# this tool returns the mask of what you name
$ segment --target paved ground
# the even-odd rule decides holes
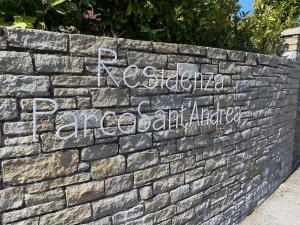
[[[280,186],[271,197],[270,197],[255,211],[243,221],[240,225],[300,225],[300,168],[298,168],[290,177],[287,181]]]

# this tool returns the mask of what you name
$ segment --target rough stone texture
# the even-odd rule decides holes
[[[42,180],[70,174],[77,170],[78,156],[78,151],[68,151],[66,152],[62,152],[36,157],[38,158],[24,158],[8,160],[2,162],[3,181],[8,183],[17,184],[30,183],[30,182]]]
[[[114,215],[112,218],[113,224],[123,224],[124,222],[132,220],[139,217],[143,215],[144,211],[144,207],[143,205],[139,205],[126,211],[123,211]]]
[[[10,96],[19,97],[38,97],[47,96],[51,93],[49,93],[50,83],[48,78],[44,76],[24,76],[4,75],[0,75],[0,97]]]
[[[90,147],[84,148],[81,152],[81,154],[82,160],[90,161],[88,160],[95,160],[110,157],[118,154],[118,145],[116,144],[104,144],[102,145],[95,145]]]
[[[19,116],[18,115],[17,103],[15,99],[0,99],[0,120],[8,120],[15,119]]]
[[[5,224],[20,220],[31,217],[38,216],[43,215],[41,214],[49,213],[54,211],[63,209],[65,201],[53,201],[51,202],[42,204],[35,206],[26,207],[26,208],[8,212],[3,214],[2,219],[3,223]]]
[[[20,187],[12,187],[0,191],[0,212],[7,210],[14,209],[22,206],[23,200],[23,189]]]
[[[10,47],[25,48],[39,50],[60,51],[65,52],[67,51],[68,43],[68,38],[67,34],[54,33],[45,31],[26,29],[27,30],[21,29],[8,29],[8,42]]]
[[[289,62],[286,61],[293,60],[297,62],[298,66],[297,70],[296,68],[293,73],[298,74],[299,74],[299,70],[300,48],[300,31],[299,27],[297,27],[292,29],[288,29],[282,32],[282,36],[286,50],[283,55],[287,57],[290,60],[288,60],[284,57],[284,62],[282,62],[283,60],[279,60],[279,64],[284,64]],[[300,140],[299,136],[300,132],[300,99],[299,94],[300,96],[300,90],[298,89],[297,111],[296,121],[295,132],[293,159],[293,164],[295,167],[299,165],[300,161]],[[297,85],[300,85],[299,81]]]
[[[129,103],[129,95],[128,90],[124,89],[110,88],[101,88],[92,92],[92,103],[94,107],[102,107],[121,106],[128,105]]]
[[[91,167],[91,173],[93,178],[95,179],[99,179],[111,176],[119,175],[125,171],[125,160],[124,156],[119,156],[121,155],[113,157],[92,162]]]
[[[16,157],[25,156],[37,154],[41,152],[41,148],[40,144],[34,144],[32,145],[27,145],[11,146],[0,148],[0,159],[5,159],[13,157]]]
[[[92,132],[88,130],[86,138],[85,136],[84,138],[84,134],[80,133],[77,138],[72,138],[66,141],[60,139],[56,137],[56,135],[52,133],[44,133],[41,135],[41,139],[43,144],[43,151],[47,152],[51,152],[57,150],[66,148],[83,147],[94,144],[93,143],[93,139]]]
[[[1,225],[16,225],[80,224],[91,225],[184,225],[237,224],[276,189],[291,172],[293,140],[299,143],[299,131],[294,132],[294,123],[296,117],[299,73],[297,64],[284,58],[227,50],[180,44],[140,41],[125,39],[66,34],[33,30],[26,30],[0,27],[0,154],[1,176],[0,199]],[[118,61],[107,66],[118,81],[122,80],[123,72],[130,63],[140,67],[135,81],[141,81],[137,88],[129,88],[121,81],[119,88],[105,73],[101,78],[101,86],[98,88],[97,65],[97,51],[99,47],[117,50]],[[207,108],[214,111],[219,104],[220,110],[226,110],[230,107],[241,107],[241,122],[225,122],[226,115],[222,115],[222,123],[213,125],[205,122],[198,124],[195,117],[191,122],[189,116],[196,101],[200,117],[201,110]],[[38,115],[36,144],[32,138],[33,98],[49,98],[57,101],[58,111],[50,115]],[[176,92],[166,87],[166,80],[171,77],[170,84],[174,84],[177,71],[179,84],[185,71],[204,74],[190,84],[196,84],[196,90],[185,90],[179,87]],[[155,75],[164,75],[163,82],[159,76],[157,87],[147,90],[144,85],[153,86],[156,82],[155,77],[143,77],[143,70],[147,65],[156,67]],[[298,48],[298,37],[285,38],[292,56]],[[44,113],[53,109],[53,104],[43,101],[38,104],[37,110]],[[165,128],[157,131],[152,125],[160,126],[164,123],[155,111],[162,109],[165,113]],[[213,86],[222,79],[217,76],[210,78],[211,73],[221,73],[225,88],[217,90]],[[128,133],[118,131],[118,121],[123,113],[132,113],[136,118],[126,115],[120,124]],[[74,112],[78,126],[72,125],[73,119],[61,115],[66,112]],[[177,130],[174,111],[180,111],[182,106],[186,108],[179,117]],[[96,118],[89,120],[84,127],[84,114],[94,114]],[[70,124],[58,133],[68,140],[60,140],[55,134],[61,126]],[[113,111],[117,116],[107,116],[101,121],[107,111]],[[138,112],[138,104],[147,101],[140,109],[141,116]],[[200,89],[202,83],[208,86],[206,90]],[[108,136],[101,128],[103,124],[105,131],[113,133]],[[106,51],[102,57],[112,58]]]
[[[20,52],[0,51],[0,72],[13,73],[29,74],[33,72],[33,67],[31,58],[29,53],[21,52]]]
[[[106,195],[111,195],[122,192],[123,191],[129,190],[132,188],[133,184],[133,175],[131,174],[124,174],[126,175],[117,176],[109,178],[105,181],[105,191]]]
[[[75,206],[77,207],[70,208],[54,213],[45,215],[40,218],[40,225],[57,224],[78,224],[90,220],[92,216],[92,213],[90,204],[86,204],[88,205]]]
[[[106,48],[115,49],[117,46],[117,39],[105,37],[98,37],[87,35],[79,35],[75,34],[70,36],[70,52],[77,55],[86,55],[97,56],[98,52],[98,48]]]
[[[130,171],[132,171],[145,168],[158,163],[159,162],[159,158],[158,151],[156,150],[148,150],[150,151],[141,152],[132,154],[128,156],[127,161],[127,169]]]
[[[53,55],[48,55],[36,54],[35,56],[34,54],[35,65],[37,72],[44,73],[58,72],[61,73],[79,73],[83,71],[83,59],[78,57],[59,56]]]
[[[64,192],[61,187],[57,189],[52,190],[45,192],[39,193],[25,194],[25,202],[28,206],[41,204],[57,200],[63,200],[65,196]]]
[[[94,217],[96,218],[105,217],[105,216],[114,214],[128,208],[132,207],[138,203],[138,194],[136,190],[131,190],[133,191],[122,193],[124,194],[117,195],[113,197],[107,198],[99,201],[92,204]]]
[[[129,64],[134,64],[138,66],[139,67],[152,66],[158,68],[165,68],[167,64],[167,57],[166,55],[154,54],[138,52],[128,52],[128,60]]]
[[[99,181],[95,181],[95,182],[86,183],[67,187],[66,189],[66,193],[67,203],[69,206],[77,204],[81,204],[87,202],[97,199],[103,196],[104,194],[104,182]]]
[[[151,136],[149,133],[144,133],[146,134],[141,134],[133,135],[122,137],[120,139],[120,152],[131,152],[144,149],[151,147],[152,143]]]

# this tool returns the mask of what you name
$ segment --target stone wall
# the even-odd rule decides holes
[[[298,70],[297,73],[299,78],[300,74],[300,27],[297,27],[299,28],[288,29],[283,32],[282,33],[282,37],[284,42],[285,50],[283,56],[288,58],[294,61],[294,62],[297,66]],[[293,165],[295,168],[300,165],[300,96],[300,90],[299,88],[298,93],[297,114],[295,130],[294,152],[293,161]]]
[[[158,224],[163,225],[234,224],[240,221],[278,187],[291,171],[298,82],[293,63],[286,59],[249,53],[177,44],[158,43],[79,35],[71,35],[38,31],[0,28],[0,126],[1,130],[0,155],[1,167],[0,210],[3,224],[26,225],[78,224],[101,225],[108,224],[147,225]],[[242,110],[240,122],[222,123],[217,124],[205,123],[199,125],[197,120],[190,121],[189,126],[162,130],[149,129],[138,133],[140,127],[145,127],[145,121],[138,114],[138,105],[143,101],[150,102],[141,107],[142,112],[154,120],[156,110],[180,109],[183,105],[197,102],[197,109],[238,107]],[[122,72],[129,64],[136,64],[140,70],[149,65],[164,70],[166,80],[181,70],[180,77],[184,76],[182,70],[203,73],[203,83],[209,84],[207,90],[170,90],[163,86],[148,90],[144,85],[152,86],[157,81],[153,77],[149,79],[140,76],[130,81],[140,86],[129,88],[122,81]],[[98,79],[97,73],[98,66],[97,53],[98,47],[108,48],[117,52],[118,60],[108,66],[120,83],[120,88],[107,74]],[[78,121],[78,135],[62,141],[55,134],[58,128],[69,123],[62,113],[73,111]],[[117,116],[107,116],[103,122],[112,135],[107,135],[92,124],[83,125],[83,116],[93,114],[102,118],[109,111],[116,112]],[[53,110],[54,105],[45,100],[40,102],[37,112],[46,112],[50,114],[37,116],[37,142],[33,141],[34,98],[45,98],[54,99],[58,106],[58,111]],[[217,90],[213,88],[218,81],[217,75],[210,81],[210,73],[220,73],[224,81],[224,88]],[[130,132],[125,134],[116,129],[117,121],[122,116],[122,127]],[[72,134],[71,126],[59,130],[66,135]],[[138,115],[136,121],[129,116],[123,113]]]

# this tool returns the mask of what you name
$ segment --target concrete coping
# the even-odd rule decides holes
[[[293,28],[285,30],[281,33],[282,38],[283,37],[292,36],[300,36],[300,27],[295,27],[297,28]]]

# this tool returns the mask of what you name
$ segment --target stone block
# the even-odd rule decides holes
[[[120,146],[120,152],[122,153],[126,153],[149,148],[152,146],[152,138],[151,133],[141,133],[143,134],[138,134],[121,137],[120,138],[119,142]]]
[[[39,225],[39,219],[38,217],[36,218],[32,218],[24,220],[17,222],[11,223],[11,225]]]
[[[228,55],[228,59],[234,61],[236,61],[245,62],[246,54],[246,53],[241,51],[237,51],[227,50]]]
[[[109,88],[99,88],[92,91],[92,103],[94,107],[103,107],[122,106],[129,105],[129,92],[127,89]]]
[[[200,167],[193,169],[185,172],[185,183],[189,183],[202,177],[203,177],[204,173],[204,171],[203,167]]]
[[[2,51],[1,51],[0,52],[0,72],[5,73],[12,73],[29,74],[33,73],[33,69],[32,60],[29,53],[25,52]]]
[[[85,148],[81,151],[81,156],[82,160],[87,160],[85,161],[101,159],[113,156],[118,154],[118,145],[116,144],[104,144],[100,145],[96,145]]]
[[[77,138],[71,138],[67,140],[62,140],[58,138],[55,134],[51,133],[44,133],[41,135],[41,139],[43,144],[43,151],[46,152],[50,152],[66,148],[83,147],[91,145],[94,143],[93,138],[93,134],[91,130],[88,130],[86,137],[85,138],[83,133],[79,133]],[[68,134],[67,132],[66,135]]]
[[[189,184],[185,184],[187,185],[183,185],[170,192],[171,202],[172,204],[176,203],[181,200],[186,198],[189,197],[190,193],[190,191]]]
[[[91,177],[89,173],[78,173],[73,175],[55,179],[43,181],[41,182],[31,184],[27,186],[27,189],[28,193],[35,193],[53,189],[70,185],[78,183],[86,182],[91,179],[89,178]]]
[[[32,121],[22,121],[18,122],[8,122],[4,123],[3,129],[3,133],[9,135],[23,134],[27,135],[32,134],[33,130],[33,125]],[[42,132],[49,131],[53,130],[54,126],[52,122],[51,124],[51,120],[37,120],[37,126],[36,128],[37,132]]]
[[[33,144],[31,145],[23,145],[6,147],[0,148],[0,159],[4,159],[11,158],[19,157],[33,155],[37,154],[41,152],[41,145],[39,144]]]
[[[66,87],[64,86],[71,87],[91,87],[95,88],[98,87],[98,80],[97,76],[84,76],[60,75],[56,75],[51,77],[51,82],[53,86],[58,87]]]
[[[259,64],[273,67],[278,67],[279,61],[277,57],[276,56],[272,56],[264,55],[259,54],[258,57],[258,62]]]
[[[236,82],[236,91],[239,92],[249,92],[251,89],[250,81],[248,80],[240,80]]]
[[[34,57],[35,67],[37,72],[42,73],[82,73],[83,69],[83,59],[78,57],[61,56],[53,55],[39,54],[35,54]]]
[[[147,151],[130,154],[127,159],[127,170],[129,171],[133,171],[145,168],[151,166],[156,165],[159,161],[159,155],[157,150],[147,150]]]
[[[83,88],[54,88],[54,96],[57,97],[66,97],[83,96],[89,96],[90,94],[90,93],[89,89]]]
[[[176,211],[176,206],[172,205],[173,206],[170,206],[154,213],[154,221],[155,223],[159,223],[173,217],[175,215]]]
[[[120,194],[113,197],[106,198],[92,203],[93,215],[95,219],[115,214],[119,212],[132,207],[138,204],[138,194],[137,190],[131,190],[131,191]]]
[[[132,208],[128,210],[124,211],[118,213],[113,216],[112,217],[113,224],[123,224],[127,221],[130,221],[142,216],[144,212],[144,207],[143,205],[139,205],[137,206]]]
[[[179,53],[195,55],[205,56],[206,54],[206,48],[201,46],[190,45],[186,44],[180,44],[179,47]]]
[[[193,208],[191,209],[190,209],[182,213],[175,215],[172,219],[172,225],[176,225],[187,224],[186,222],[190,221],[195,215],[195,212]],[[193,222],[192,223],[193,225]]]
[[[109,216],[95,221],[94,222],[86,223],[83,224],[85,225],[110,225],[112,224],[111,217]]]
[[[88,35],[77,34],[73,34],[71,35],[70,36],[70,52],[74,55],[81,55],[98,56],[98,50],[100,47],[103,48],[108,48],[112,50],[116,49],[117,45],[117,39],[113,38],[105,37],[99,37]]]
[[[195,167],[195,159],[194,157],[191,157],[183,159],[173,162],[173,164],[172,162],[170,166],[171,172],[171,174],[179,173],[190,169],[194,167]]]
[[[113,176],[121,174],[125,172],[125,166],[126,162],[125,161],[125,157],[121,155],[119,155],[117,156],[100,160],[94,161],[91,164],[91,174],[94,180],[95,179],[101,179],[107,177]]]
[[[3,214],[2,218],[2,222],[5,224],[11,223],[17,221],[28,218],[38,216],[43,214],[52,212],[54,211],[63,209],[65,202],[63,201],[53,201],[51,202],[42,204],[35,206],[27,207],[23,209],[16,210],[9,212]]]
[[[113,195],[121,192],[126,191],[131,189],[133,185],[133,174],[124,174],[126,175],[114,176],[116,177],[107,178],[105,181],[105,194],[108,195]]]
[[[218,65],[208,64],[202,64],[201,67],[201,73],[207,74],[210,73],[218,73],[219,70]]]
[[[77,171],[78,157],[78,151],[67,151],[65,152],[59,152],[51,154],[43,155],[33,158],[28,157],[3,161],[2,163],[3,181],[10,184],[21,184],[48,179],[71,174]]]
[[[167,55],[155,54],[139,52],[130,52],[132,51],[128,52],[128,62],[131,66],[131,64],[135,64],[136,66],[141,67],[152,66],[158,69],[162,68],[166,68],[167,64]]]
[[[151,105],[151,109],[155,110],[162,109],[178,109],[181,107],[183,99],[183,97],[178,95],[159,95],[161,96],[156,96],[152,97]]]
[[[66,195],[67,205],[70,206],[85,203],[94,200],[98,199],[103,196],[104,196],[104,181],[92,181],[92,182],[74,185],[72,186],[68,186],[66,189]]]
[[[18,112],[16,99],[8,98],[4,98],[6,99],[0,99],[0,121],[3,120],[10,120],[15,119],[17,118],[19,113]]]
[[[194,137],[184,137],[179,139],[178,139],[177,143],[177,147],[178,151],[182,152],[186,152],[190,150],[193,150],[194,148],[194,141],[195,141]]]
[[[226,50],[215,48],[207,48],[207,57],[213,59],[221,59],[226,60],[227,58],[227,54]]]
[[[40,218],[40,225],[59,224],[79,224],[88,221],[93,218],[92,217],[92,213],[90,204],[85,204],[87,205],[82,205],[70,208],[65,209],[57,212],[45,215]]]
[[[159,210],[169,205],[170,203],[170,197],[169,193],[165,193],[158,195],[153,198],[146,201],[145,202],[145,213],[148,214]]]
[[[152,42],[153,51],[156,53],[168,54],[171,53],[178,53],[178,44],[172,43],[155,42]]]
[[[74,98],[54,98],[53,100],[58,104],[58,108],[59,110],[68,109],[75,109],[76,107],[76,99]],[[29,111],[29,112],[33,111],[33,99],[23,99],[20,101],[20,105],[22,109],[22,111]],[[38,101],[37,107],[37,111],[49,111],[53,109],[54,105],[48,101]]]
[[[27,206],[32,206],[54,201],[64,200],[65,196],[64,192],[62,188],[58,188],[60,189],[56,189],[40,193],[34,193],[30,194],[30,193],[25,194],[25,202]]]
[[[221,61],[219,64],[219,72],[222,74],[235,74],[237,72],[236,63],[234,62]]]
[[[24,198],[23,192],[23,188],[21,187],[11,187],[3,190],[0,190],[0,212],[6,211],[12,209],[18,208],[22,206],[23,202],[23,196]]]
[[[153,43],[149,41],[136,40],[121,38],[118,39],[118,44],[120,49],[137,50],[143,50],[152,51],[153,49]]]
[[[169,168],[168,164],[163,164],[161,165],[160,165],[152,167],[142,170],[140,170],[134,173],[134,185],[141,185],[146,183],[166,176],[169,175]]]
[[[153,191],[152,186],[146,186],[141,188],[139,194],[140,192],[140,196],[142,200],[145,200],[151,198],[153,195]]]
[[[74,116],[76,117],[78,129],[93,128],[100,127],[100,120],[102,116],[102,110],[98,109],[81,109],[79,110],[66,111],[68,112],[66,113],[72,113],[71,115],[69,114],[65,114],[66,112],[64,111],[58,112],[56,115],[56,119],[55,121],[56,127],[60,127],[67,124],[74,123]]]
[[[50,94],[49,90],[50,88],[50,82],[48,77],[42,76],[28,76],[16,75],[18,76],[12,75],[0,75],[0,97],[14,96],[15,97],[30,97],[34,96],[38,97],[45,96],[49,96]]]
[[[196,205],[200,204],[203,198],[203,193],[199,193],[199,194],[194,195],[190,197],[180,201],[176,204],[177,208],[177,212],[179,213],[183,212],[192,207]]]
[[[162,193],[167,192],[180,186],[184,184],[184,174],[176,174],[178,175],[173,175],[166,178],[164,178],[154,182],[153,185],[153,190],[154,194],[158,194]]]
[[[68,46],[68,36],[67,34],[57,33],[45,31],[29,29],[18,29],[12,28],[14,29],[8,29],[8,41],[9,47],[20,48],[39,50],[58,51],[63,52],[67,52]]]

